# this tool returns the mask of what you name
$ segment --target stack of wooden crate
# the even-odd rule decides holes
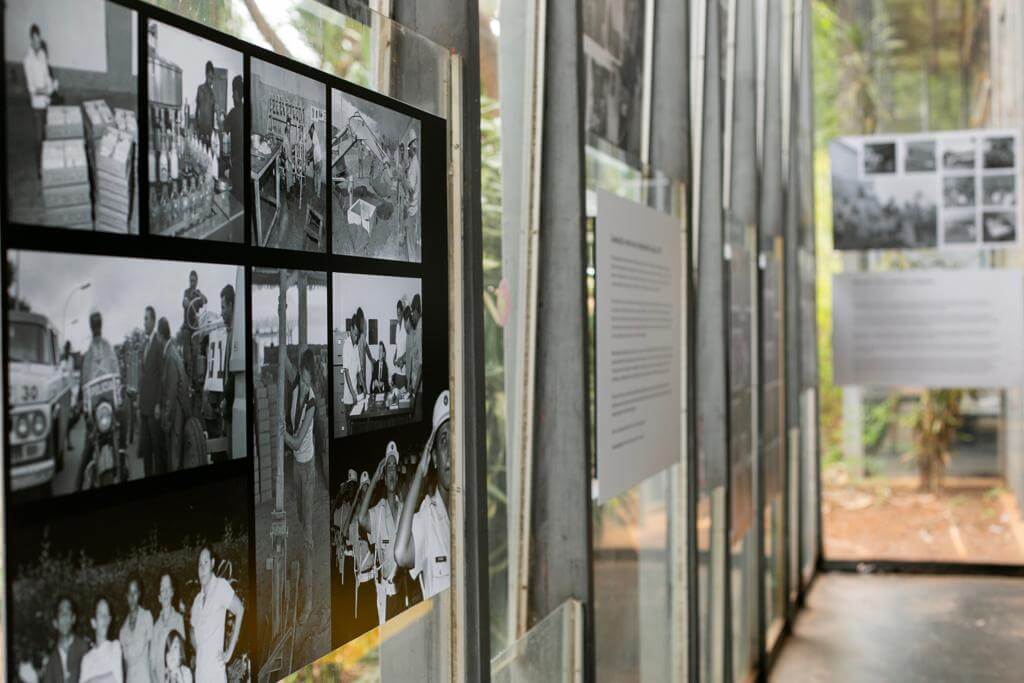
[[[76,106],[48,106],[46,120],[46,139],[43,143],[41,167],[42,191],[45,210],[44,223],[70,228],[87,229],[93,228],[88,163],[81,110]]]
[[[132,134],[110,127],[96,146],[94,159],[95,169],[94,179],[96,190],[96,229],[101,231],[125,233],[129,232],[133,205],[133,165],[135,146],[135,141]]]

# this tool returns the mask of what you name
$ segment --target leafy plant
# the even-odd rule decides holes
[[[916,462],[919,473],[919,488],[924,491],[937,492],[942,485],[946,467],[950,460],[950,448],[963,421],[962,417],[961,404],[964,394],[963,389],[928,389],[923,391],[920,401],[912,416],[912,424],[914,431],[914,445],[908,456]]]

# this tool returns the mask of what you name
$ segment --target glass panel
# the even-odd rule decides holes
[[[524,637],[513,643],[494,657],[491,662],[491,680],[495,683],[555,683],[559,681],[566,683],[582,679],[582,606],[578,602],[568,601],[535,625]]]
[[[519,297],[520,247],[524,225],[522,216],[524,152],[527,146],[529,107],[527,100],[529,3],[518,1],[480,0],[481,160],[484,303],[484,346],[488,516],[490,632],[492,652],[501,652],[514,641],[517,627],[515,618],[518,517],[512,513],[523,492],[513,446],[520,400],[517,344],[521,326],[526,320]]]
[[[594,578],[595,672],[598,681],[681,681],[685,675],[685,587],[677,577],[684,576],[686,531],[679,518],[686,491],[682,488],[681,463],[656,474],[606,504],[594,507]],[[594,330],[593,301],[594,284],[593,229],[597,211],[596,190],[602,189],[682,219],[682,184],[663,176],[646,177],[639,169],[645,153],[642,142],[649,123],[644,105],[644,92],[649,86],[649,28],[644,16],[652,4],[643,0],[584,1],[584,46],[586,69],[586,119],[589,145],[586,149],[586,167],[590,330]],[[593,381],[595,355],[592,351],[590,373]]]
[[[946,405],[959,416],[948,451],[943,484],[929,491],[916,466],[916,443],[922,411],[943,408],[939,395],[923,391],[834,385],[833,374],[830,285],[833,273],[919,268],[964,269],[1019,267],[1024,255],[1019,247],[996,252],[903,250],[854,254],[833,252],[831,195],[826,143],[841,135],[1020,126],[1020,12],[1018,3],[936,3],[933,11],[919,14],[889,0],[862,7],[814,3],[812,15],[814,33],[816,161],[815,188],[818,264],[817,331],[819,370],[821,496],[824,552],[828,559],[1005,563],[1024,564],[1024,547],[1015,531],[1021,520],[1020,406],[1019,389],[972,391],[970,387],[952,388],[962,395]],[[866,29],[886,39],[850,43],[846,38]],[[854,86],[871,95],[859,102],[850,97]],[[939,38],[919,43],[915,38],[926,33]],[[864,66],[851,72],[844,67],[855,62]]]
[[[685,611],[683,588],[675,578],[684,573],[679,564],[685,561],[685,531],[677,516],[685,492],[681,487],[680,464],[653,476],[610,502],[594,508],[594,580],[595,668],[598,680],[682,681],[685,641],[679,629],[684,627],[678,616]],[[603,189],[641,203],[647,203],[671,215],[680,216],[681,206],[672,199],[682,197],[681,186],[661,176],[648,180],[623,160],[624,154],[613,155],[589,146],[586,151],[588,218],[596,217],[596,189]],[[593,252],[589,254],[590,291],[593,295]],[[587,243],[593,244],[592,226]]]

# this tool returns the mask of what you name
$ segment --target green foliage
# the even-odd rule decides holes
[[[896,417],[896,408],[899,396],[893,394],[881,402],[870,406],[864,415],[862,435],[865,450],[871,452],[876,450],[894,422]]]

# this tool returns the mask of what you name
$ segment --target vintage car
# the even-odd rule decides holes
[[[44,315],[13,310],[9,314],[10,403],[11,485],[13,492],[48,485],[62,467],[71,410],[71,377],[62,370],[59,359],[59,343],[57,331]]]

